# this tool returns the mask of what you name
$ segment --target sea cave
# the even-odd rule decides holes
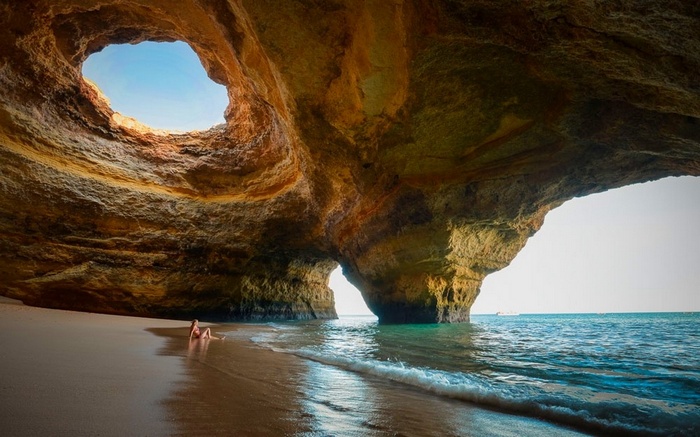
[[[340,265],[382,323],[466,322],[485,277],[506,267],[542,225],[546,213],[572,198],[669,176],[700,175],[700,6],[691,2],[630,3],[434,1],[359,2],[354,0],[276,2],[254,1],[38,0],[0,3],[0,294],[36,306],[129,315],[201,319],[215,321],[336,318],[328,277]],[[82,76],[84,60],[111,45],[147,42],[185,42],[193,49],[210,79],[226,88],[228,100],[223,123],[203,130],[159,131],[114,111],[99,89]]]

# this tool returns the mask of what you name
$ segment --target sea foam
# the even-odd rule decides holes
[[[497,338],[501,342],[507,341],[508,330],[499,338],[494,332],[452,327],[398,328],[381,328],[369,326],[364,336],[362,326],[281,324],[275,330],[253,339],[259,345],[337,368],[421,389],[434,395],[446,397],[517,414],[536,417],[594,432],[634,435],[700,435],[700,408],[695,401],[698,395],[699,370],[685,364],[680,372],[658,367],[662,360],[641,355],[633,359],[626,347],[616,360],[609,357],[591,359],[591,354],[567,357],[553,346],[544,347],[547,338],[535,343],[540,356],[520,350],[496,350],[474,347],[476,340]],[[459,363],[485,360],[491,364],[474,368]],[[576,354],[575,344],[567,344],[567,354]],[[471,347],[470,354],[449,356]],[[590,333],[580,332],[580,336],[588,342]],[[519,329],[521,336],[538,334]],[[439,364],[418,366],[417,361]],[[416,349],[422,349],[422,356],[416,358]],[[494,348],[503,347],[502,343],[493,343]],[[667,381],[657,381],[666,375]],[[573,340],[561,339],[562,344]]]

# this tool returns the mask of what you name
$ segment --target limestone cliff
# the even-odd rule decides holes
[[[464,322],[485,275],[505,267],[540,226],[546,212],[572,197],[672,175],[700,175],[700,6],[694,1],[623,2],[547,1],[513,2],[469,1],[249,0],[0,0],[0,293],[35,305],[128,314],[233,319],[335,317],[333,296],[327,285],[329,273],[339,262],[383,322]],[[79,72],[86,57],[110,44],[146,41],[186,41],[196,51],[211,78],[227,87],[230,100],[225,124],[206,131],[177,134],[150,130],[116,114]]]

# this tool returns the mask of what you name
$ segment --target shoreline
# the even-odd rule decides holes
[[[409,385],[400,384],[360,372],[342,369],[290,353],[274,351],[252,342],[250,338],[276,329],[262,323],[208,324],[214,334],[226,334],[226,340],[192,344],[187,342],[187,328],[148,330],[168,340],[159,353],[183,357],[187,368],[187,381],[168,402],[180,418],[180,423],[185,435],[226,436],[238,432],[244,435],[269,436],[384,436],[407,435],[423,436],[466,435],[493,436],[581,436],[590,434],[562,424],[433,394]],[[365,400],[357,403],[356,395]]]
[[[110,315],[34,307],[0,296],[0,349],[4,352],[0,365],[0,435],[15,436],[47,435],[60,436],[92,435],[111,436],[135,435],[160,436],[185,435],[228,435],[242,429],[246,435],[291,435],[311,429],[303,424],[309,421],[298,404],[301,395],[288,382],[302,370],[299,359],[259,348],[236,338],[235,331],[253,333],[265,328],[261,325],[232,324],[225,326],[201,322],[215,334],[234,331],[226,340],[189,340],[189,321]]]
[[[245,340],[264,329],[264,325],[243,323],[222,325],[199,323],[203,327],[210,327],[214,335],[226,334],[226,340],[188,340],[188,328],[155,328],[147,330],[166,341],[157,353],[161,355],[179,357],[183,362],[186,378],[164,403],[175,415],[182,435],[228,436],[233,434],[262,436],[297,435],[310,431],[309,419],[300,403],[303,396],[296,388],[294,381],[299,379],[304,367],[300,359],[260,348]]]
[[[273,351],[254,344],[250,338],[275,328],[262,324],[201,324],[217,334],[226,334],[226,340],[190,341],[188,337],[189,323],[185,321],[106,315],[31,307],[0,297],[0,344],[4,358],[0,364],[0,434],[9,436],[30,435],[138,435],[159,436],[182,435],[296,435],[301,436],[334,435],[352,436],[427,435],[584,435],[571,429],[537,419],[510,414],[451,399],[444,399],[413,388],[315,362],[290,354]],[[342,406],[346,397],[361,396],[360,402]],[[445,427],[450,420],[459,428]]]

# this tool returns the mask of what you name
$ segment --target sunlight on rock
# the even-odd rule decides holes
[[[697,133],[700,104],[696,90],[696,13],[677,1],[653,7],[603,2],[580,2],[562,9],[543,2],[361,2],[225,2],[50,1],[2,3],[0,49],[0,295],[52,308],[164,317],[197,317],[220,321],[335,319],[337,315],[328,277],[340,260],[381,324],[468,322],[473,302],[489,297],[484,278],[510,265],[525,244],[532,248],[549,211],[576,197],[671,176],[700,175],[700,144]],[[655,260],[636,269],[634,279],[663,279],[664,288],[606,289],[604,297],[624,296],[638,308],[666,308],[681,276],[675,273],[692,258],[644,248],[613,259]],[[556,296],[584,312],[602,300],[561,268],[540,265],[529,270],[534,280],[557,276],[566,280]],[[658,239],[677,222],[667,221],[629,248]],[[588,268],[586,278],[610,278],[613,261],[600,268]],[[693,228],[676,244],[684,250],[697,232]],[[509,303],[493,310],[529,312]],[[685,292],[681,310],[697,308]],[[200,83],[222,91],[217,99]],[[623,211],[627,203],[619,201],[609,211]],[[699,205],[698,196],[684,200],[687,205]],[[552,311],[550,298],[538,311]]]

